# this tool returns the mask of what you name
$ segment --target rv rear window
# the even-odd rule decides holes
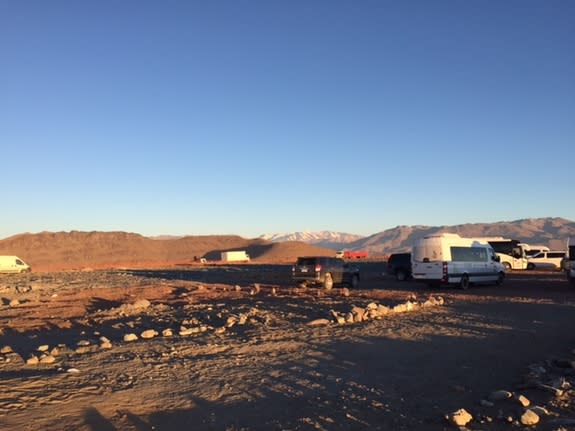
[[[478,247],[463,247],[451,246],[451,255],[452,261],[478,262],[479,261],[488,261],[488,254],[486,248]]]

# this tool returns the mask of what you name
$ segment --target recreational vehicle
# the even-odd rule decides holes
[[[0,256],[0,273],[22,273],[31,271],[31,267],[23,261],[23,260],[16,256]]]
[[[498,285],[503,282],[505,274],[505,268],[491,246],[487,242],[472,238],[463,238],[456,234],[446,233],[437,235],[429,236],[420,239],[414,244],[412,252],[412,275],[414,280],[431,285],[455,285],[466,290],[471,284],[488,283],[494,283]]]

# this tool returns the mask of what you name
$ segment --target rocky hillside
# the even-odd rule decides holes
[[[44,232],[36,234],[23,234],[10,237],[0,241],[0,255],[18,255],[36,270],[97,268],[127,266],[139,266],[144,267],[191,263],[200,258],[211,260],[219,260],[221,251],[245,249],[255,262],[292,262],[300,255],[313,254],[333,254],[332,250],[319,247],[301,242],[292,241],[279,244],[260,239],[247,239],[237,236],[189,236],[181,238],[160,240],[148,238],[138,234],[122,232]]]
[[[398,226],[348,244],[348,248],[352,250],[366,250],[373,255],[409,251],[416,239],[427,235],[444,232],[456,233],[465,237],[475,237],[500,236],[519,240],[526,243],[546,245],[552,249],[564,250],[567,238],[575,235],[575,222],[561,218],[540,218],[536,219],[525,219],[508,222],[465,224],[460,225],[435,227],[429,226]]]

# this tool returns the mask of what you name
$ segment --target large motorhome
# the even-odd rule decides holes
[[[528,265],[526,250],[531,248],[526,244],[522,243],[518,240],[501,237],[478,237],[477,240],[489,243],[493,248],[495,252],[500,259],[500,262],[504,265],[506,270],[522,270],[527,269],[527,263]]]
[[[0,273],[22,273],[31,271],[31,267],[23,261],[23,260],[16,256],[0,256]]]
[[[500,284],[504,281],[505,268],[500,262],[492,247],[489,243],[473,238],[463,238],[456,234],[447,233],[423,237],[414,244],[412,252],[412,275],[414,280],[431,285],[443,284],[456,285],[463,289],[467,289],[471,284],[490,283]]]

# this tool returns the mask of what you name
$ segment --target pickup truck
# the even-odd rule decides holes
[[[305,285],[310,284],[317,284],[321,285],[327,290],[332,289],[335,284],[347,285],[353,288],[358,286],[360,278],[359,269],[339,258],[320,256],[306,256],[304,257],[299,257],[296,262],[292,267],[292,279]]]

